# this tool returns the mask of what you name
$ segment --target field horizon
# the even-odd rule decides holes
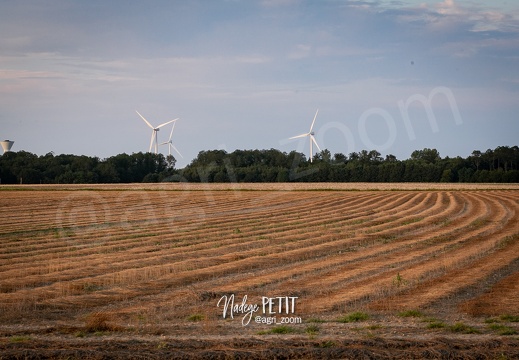
[[[4,220],[0,225],[0,359],[23,358],[85,358],[89,359],[143,357],[216,358],[422,358],[496,358],[509,359],[519,357],[519,184],[345,183],[235,183],[219,184],[163,183],[153,184],[53,185],[0,185],[0,213]]]

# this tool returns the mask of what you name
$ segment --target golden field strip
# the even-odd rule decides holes
[[[246,295],[249,303],[261,303],[261,297],[297,296],[297,308],[293,316],[301,319],[302,323],[293,325],[295,336],[305,337],[309,324],[319,323],[312,336],[332,339],[364,336],[407,337],[461,336],[444,329],[432,329],[423,320],[398,317],[398,313],[412,310],[448,325],[461,321],[477,329],[480,337],[501,337],[486,324],[485,320],[519,316],[519,186],[514,184],[135,184],[131,185],[80,185],[0,186],[0,334],[5,337],[0,346],[9,349],[10,337],[19,334],[33,334],[34,341],[43,332],[73,338],[87,331],[89,318],[103,315],[109,333],[127,336],[207,336],[217,348],[217,337],[266,338],[259,331],[267,332],[274,326],[254,323],[242,327],[240,315],[224,319],[218,301],[225,295],[235,294],[237,303]],[[339,323],[337,319],[353,311],[369,314],[368,326]],[[517,342],[518,322],[503,322],[512,332],[507,341]]]

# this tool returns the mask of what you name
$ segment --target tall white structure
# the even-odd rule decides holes
[[[317,148],[321,151],[316,141],[314,136],[315,134],[313,131],[313,127],[315,123],[318,112],[318,108],[317,110],[312,123],[309,132],[289,138],[290,139],[294,139],[298,138],[309,137],[310,139],[310,162],[313,162],[313,144],[315,144]]]
[[[151,152],[152,151],[153,143],[155,143],[155,152],[157,155],[158,151],[158,146],[157,133],[160,129],[160,128],[177,120],[178,120],[178,118],[173,120],[171,120],[156,127],[154,127],[137,111],[136,110],[137,113],[142,119],[152,130],[151,140],[150,143],[149,152]]]
[[[3,152],[4,153],[9,152],[12,147],[14,143],[14,141],[6,140],[0,142],[1,146],[2,146]]]
[[[173,145],[172,141],[172,137],[176,122],[174,122],[170,133],[169,140],[166,142],[161,143],[160,145],[168,145],[168,155],[171,155],[171,151],[172,147],[183,159],[183,157],[177,148]]]

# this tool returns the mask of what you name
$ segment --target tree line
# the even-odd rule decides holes
[[[285,153],[274,149],[266,150],[237,150],[229,154],[223,150],[203,151],[186,167],[181,172],[183,178],[190,182],[479,182],[502,183],[519,182],[519,147],[500,146],[495,149],[483,152],[476,150],[468,157],[442,158],[436,149],[415,150],[409,159],[399,160],[393,155],[382,156],[377,150],[355,152],[345,155],[341,153],[332,154],[326,149],[316,154],[311,162],[301,153],[295,152]]]
[[[469,157],[442,158],[436,149],[425,149],[413,151],[409,159],[399,160],[393,155],[382,156],[377,150],[355,152],[345,155],[341,153],[332,154],[326,149],[316,154],[311,162],[301,153],[294,151],[287,153],[275,149],[263,150],[236,150],[230,153],[223,150],[201,151],[195,159],[183,169],[175,169],[176,159],[172,156],[149,153],[120,154],[102,160],[96,157],[48,154],[39,156],[23,151],[6,153],[0,157],[0,183],[125,183],[175,181],[198,182],[413,182],[440,182],[519,183],[519,147],[500,146],[483,152],[475,149]]]
[[[175,161],[173,157],[165,157],[161,154],[145,153],[140,152],[129,155],[124,153],[101,160],[97,157],[82,156],[66,154],[56,155],[49,153],[43,156],[38,156],[29,152],[22,151],[18,152],[8,152],[0,157],[0,182],[4,184],[22,183],[27,184],[39,184],[106,183],[159,182],[173,174]]]

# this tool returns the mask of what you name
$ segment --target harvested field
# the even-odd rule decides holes
[[[282,355],[288,358],[355,358],[365,356],[385,358],[469,358],[478,353],[483,358],[519,358],[519,185],[508,184],[162,184],[138,185],[61,186],[2,186],[0,190],[0,298],[0,359],[28,357],[57,358],[122,358],[137,354],[150,358],[165,356],[194,358],[235,356],[262,359]],[[234,295],[236,308],[233,319],[224,309],[223,303]],[[260,306],[249,319],[239,304]],[[262,307],[263,298],[272,298],[271,306]],[[266,323],[275,316],[277,324]]]

